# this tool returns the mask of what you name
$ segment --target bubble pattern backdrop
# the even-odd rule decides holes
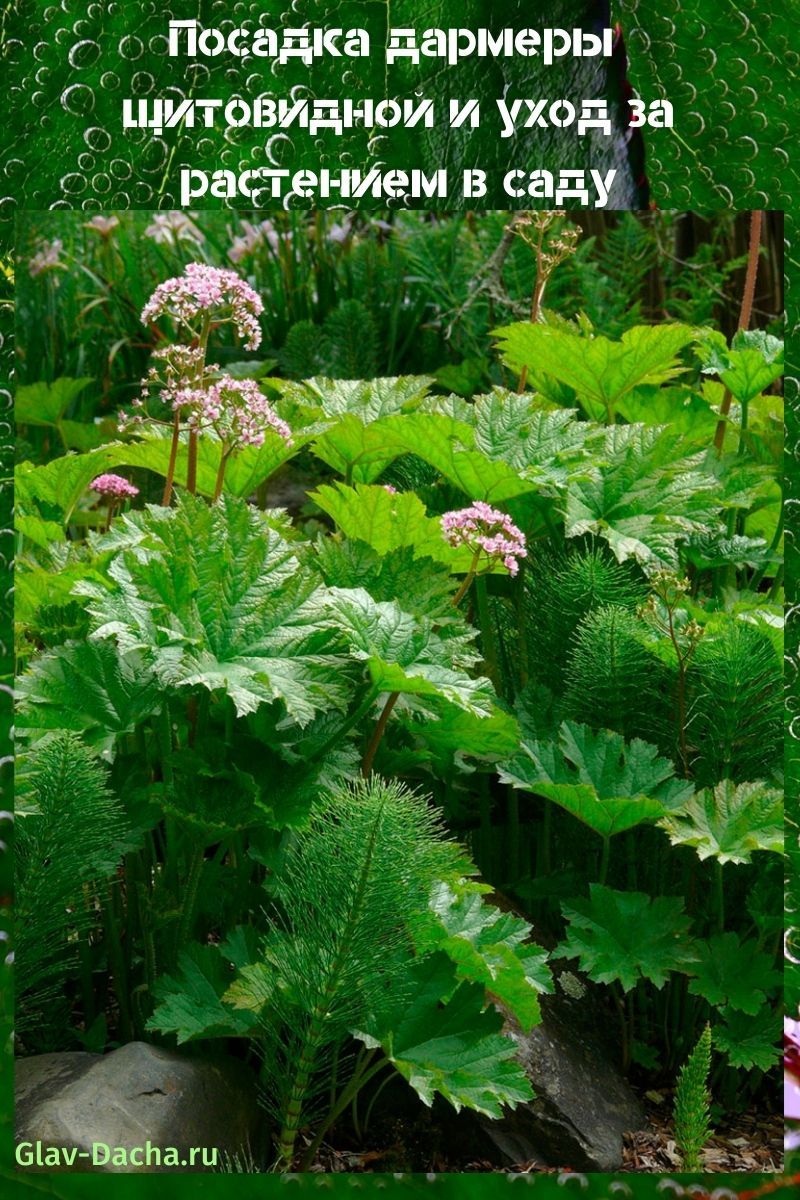
[[[630,61],[630,82],[643,96],[669,98],[674,106],[675,130],[647,129],[647,169],[654,201],[661,206],[715,209],[791,208],[798,191],[798,162],[790,154],[800,93],[800,61],[796,33],[800,7],[795,0],[659,0],[658,4],[629,0],[618,5],[618,15],[625,29]]]

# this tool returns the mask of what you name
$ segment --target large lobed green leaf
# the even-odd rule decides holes
[[[726,779],[713,788],[707,788],[697,794],[680,809],[664,816],[659,823],[665,830],[673,844],[693,847],[701,861],[713,856],[721,863],[750,863],[753,852],[760,850],[783,854],[783,804],[781,791],[762,782],[751,782],[738,785]]]
[[[380,691],[439,696],[478,716],[491,714],[494,694],[488,678],[473,678],[470,672],[480,659],[472,644],[474,632],[453,628],[438,632],[429,618],[415,617],[404,611],[396,601],[377,602],[363,589],[334,589],[329,589],[324,608],[335,625],[345,633],[351,656],[365,663],[373,683]]]
[[[595,534],[606,540],[619,561],[634,559],[647,567],[676,566],[679,542],[694,532],[721,529],[718,485],[713,475],[703,468],[702,455],[697,454],[669,429],[630,425],[608,428],[598,464],[582,478],[574,479],[568,486],[565,513],[566,535],[572,537]]]
[[[588,415],[595,420],[613,422],[620,400],[639,385],[663,383],[675,377],[682,369],[677,354],[694,339],[694,331],[683,325],[636,326],[624,333],[618,342],[600,335],[588,337],[559,328],[527,322],[520,322],[494,331],[504,363],[517,374],[527,367],[535,384],[540,375],[550,376],[574,390],[577,399]]]
[[[422,502],[413,492],[391,493],[381,486],[358,483],[352,488],[338,482],[333,485],[322,485],[310,496],[348,538],[363,541],[380,555],[408,547],[413,548],[414,558],[429,558],[449,566],[452,571],[467,573],[472,557],[470,550],[452,548],[444,539],[439,520],[428,515]]]
[[[533,481],[525,479],[518,471],[500,458],[492,459],[475,446],[475,432],[471,424],[440,412],[418,412],[395,418],[386,422],[386,436],[397,452],[415,454],[431,465],[467,497],[496,504],[536,489]]]
[[[458,979],[482,983],[490,995],[500,1001],[526,1032],[541,1020],[538,994],[553,991],[550,973],[546,965],[547,953],[531,943],[531,925],[512,913],[502,912],[482,898],[489,888],[473,880],[461,879],[450,882],[440,881],[434,886],[427,910],[412,920],[415,947],[420,955],[442,950],[456,965]]]
[[[135,651],[121,658],[110,643],[89,641],[69,643],[38,658],[33,665],[18,681],[19,706],[17,728],[21,734],[33,738],[49,731],[68,730],[79,733],[105,757],[113,757],[115,744],[119,737],[134,730],[141,721],[161,710],[163,699],[157,680],[142,654]]]
[[[726,932],[714,936],[707,941],[694,944],[698,958],[692,966],[689,993],[701,996],[715,1008],[727,1007],[756,1017],[767,1002],[767,993],[781,986],[783,975],[775,969],[773,957],[763,952],[755,941],[741,941],[736,932]]]
[[[156,1008],[147,1023],[147,1030],[176,1035],[178,1044],[202,1039],[252,1036],[258,1017],[257,1012],[233,1006],[224,1000],[231,984],[233,968],[244,968],[255,952],[256,935],[252,928],[238,928],[220,945],[190,945],[180,952],[175,975],[163,975],[158,979],[155,989]]]
[[[68,407],[93,380],[91,377],[72,378],[63,376],[50,383],[43,381],[22,386],[16,389],[14,404],[14,416],[17,423],[22,424],[42,426],[57,426]]]
[[[320,377],[311,379],[300,385],[290,384],[285,391],[321,411],[328,420],[329,429],[314,440],[313,452],[332,468],[348,478],[367,483],[373,482],[397,455],[398,451],[386,437],[386,417],[414,410],[427,395],[433,379],[427,376],[406,376],[358,380],[334,380]]]
[[[466,1106],[494,1119],[502,1116],[503,1105],[513,1107],[534,1097],[522,1067],[515,1060],[514,1042],[502,1033],[503,1019],[493,1008],[485,1008],[485,989],[477,983],[462,982],[454,989],[455,968],[444,954],[432,954],[416,963],[409,969],[409,999],[401,1011],[390,1015],[383,1027],[353,1031],[369,1047],[379,1046],[428,1107],[439,1092],[457,1111]]]
[[[144,653],[164,687],[201,687],[229,694],[239,715],[254,711],[260,704],[279,699],[299,725],[307,724],[317,712],[346,707],[350,694],[345,655],[320,603],[324,591],[310,571],[302,569],[292,548],[263,514],[240,500],[224,498],[214,506],[187,496],[173,510],[152,506],[145,511],[124,516],[111,536],[121,548],[109,567],[113,591],[88,583],[78,586],[88,598],[97,638],[113,638],[121,654]]]
[[[551,800],[558,804],[605,838],[645,822],[652,821],[685,802],[693,793],[693,785],[675,777],[673,763],[658,755],[657,748],[639,739],[626,742],[621,735],[608,730],[592,731],[586,726],[566,720],[560,727],[558,741],[522,740],[517,755],[499,766],[499,774],[503,781]]]
[[[578,958],[581,967],[593,981],[600,983],[619,982],[624,991],[630,991],[642,979],[650,980],[659,990],[672,972],[690,969],[697,956],[688,937],[690,920],[684,911],[684,899],[676,896],[651,897],[643,893],[617,891],[600,884],[590,884],[590,898],[578,898],[562,904],[562,911],[569,924],[566,937],[555,953],[555,957]]]

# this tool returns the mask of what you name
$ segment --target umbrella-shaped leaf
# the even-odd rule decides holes
[[[593,419],[613,421],[618,401],[638,385],[664,383],[683,370],[676,355],[694,338],[693,330],[682,325],[635,326],[624,333],[619,342],[600,335],[585,337],[567,330],[528,322],[520,322],[495,331],[503,360],[513,371],[520,372],[527,367],[535,375],[548,375],[573,389],[583,408]]]
[[[755,1017],[727,1007],[721,1011],[726,1024],[715,1026],[712,1031],[714,1044],[725,1056],[732,1067],[748,1070],[755,1068],[764,1071],[770,1070],[777,1062],[779,1057],[778,1042],[780,1034],[780,1013],[766,1006]]]
[[[227,498],[213,507],[187,496],[174,510],[155,507],[123,517],[115,535],[121,547],[108,569],[114,590],[90,584],[78,585],[89,598],[97,638],[114,638],[122,654],[142,650],[165,687],[201,687],[229,693],[239,715],[252,712],[265,702],[280,700],[299,725],[307,724],[318,711],[346,707],[349,697],[345,652],[322,607],[325,590],[310,572],[302,568],[293,550],[265,516],[239,499]]]
[[[629,425],[608,428],[597,467],[568,483],[565,517],[566,535],[571,538],[593,533],[605,539],[620,562],[630,558],[647,565],[677,565],[677,544],[694,532],[721,529],[718,484],[713,475],[703,468],[701,455],[694,453],[669,429]]]
[[[783,975],[775,969],[772,957],[760,950],[755,941],[741,942],[736,932],[724,932],[696,945],[697,961],[693,964],[689,992],[701,996],[713,1007],[720,1008],[727,1004],[731,1008],[754,1016],[758,1014],[766,1002],[767,992],[782,985]]]
[[[591,884],[589,899],[581,897],[562,904],[562,911],[569,924],[566,938],[556,950],[554,957],[577,958],[583,971],[594,981],[600,983],[619,982],[625,992],[629,991],[643,978],[661,989],[672,971],[685,971],[697,958],[688,936],[690,920],[684,911],[684,899],[674,896],[651,897],[644,893],[617,891],[600,884]]]
[[[320,486],[310,497],[329,515],[348,538],[365,542],[380,555],[411,546],[415,558],[427,557],[448,565],[455,573],[469,571],[472,555],[468,549],[451,547],[443,537],[440,521],[427,515],[423,502],[412,492],[393,494],[380,485],[356,484],[354,488],[338,483]]]
[[[517,754],[500,767],[500,778],[512,785],[545,797],[560,805],[605,838],[647,821],[654,821],[666,811],[684,803],[693,792],[692,785],[675,777],[673,764],[658,754],[657,748],[639,739],[626,742],[621,735],[607,730],[594,732],[584,725],[566,721],[560,727],[558,741],[523,741]]]
[[[472,645],[474,634],[463,627],[437,631],[431,619],[415,617],[407,613],[395,602],[377,602],[363,589],[334,589],[328,591],[326,610],[338,628],[345,632],[352,657],[365,663],[373,683],[380,691],[439,696],[477,715],[489,715],[492,710],[493,690],[488,680],[482,677],[474,678],[469,672],[479,658]]]
[[[235,959],[231,951],[237,949],[244,933],[236,930],[229,941],[220,946],[204,945],[191,945],[180,952],[176,974],[161,976],[156,985],[157,1007],[147,1023],[147,1029],[176,1035],[179,1044],[200,1039],[251,1036],[257,1020],[257,1013],[241,1008],[235,1008],[224,1002],[224,997],[234,978],[233,967],[245,965]],[[255,955],[255,945],[250,945],[250,954]]]
[[[749,863],[754,851],[760,850],[783,853],[783,808],[781,791],[761,782],[744,783],[738,786],[729,779],[697,794],[678,810],[664,816],[660,822],[674,844],[694,847],[701,861],[713,856],[721,863]]]
[[[360,482],[372,483],[399,453],[398,449],[391,446],[385,435],[386,418],[398,413],[409,412],[416,408],[427,395],[433,379],[427,376],[406,376],[358,380],[335,380],[319,377],[311,379],[300,385],[287,385],[289,393],[319,409],[329,420],[329,429],[314,441],[314,453],[336,471]]]

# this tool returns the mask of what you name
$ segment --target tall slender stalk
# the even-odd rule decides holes
[[[166,507],[171,503],[171,499],[173,488],[179,442],[180,428],[180,419],[179,412],[176,412],[173,419],[172,435],[171,439],[170,454],[166,479],[162,500],[162,505]]]
[[[187,469],[187,490],[193,497],[196,493],[198,442],[199,436],[197,430],[191,429],[189,435]]]
[[[364,777],[370,776],[375,756],[391,714],[400,694],[399,692],[392,692],[387,699],[364,755],[361,770]]]
[[[754,210],[751,214],[748,256],[745,279],[737,329],[740,331],[748,329],[751,321],[758,265],[763,213],[759,210]],[[720,417],[716,427],[713,445],[719,456],[722,452],[728,415],[731,407],[732,397],[730,390],[726,388],[720,408]]]
[[[221,449],[221,457],[215,483],[215,488],[213,498],[213,502],[217,502],[221,495],[223,488],[225,473],[229,456],[224,446]]]

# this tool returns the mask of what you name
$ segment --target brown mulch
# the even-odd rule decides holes
[[[364,1149],[323,1146],[311,1171],[328,1173],[363,1173],[412,1170],[439,1173],[552,1173],[569,1170],[569,1166],[546,1168],[535,1162],[501,1166],[495,1161],[466,1153],[446,1138],[440,1140],[429,1123],[400,1119],[393,1122],[390,1137],[386,1128],[376,1130],[372,1146]],[[708,1174],[745,1172],[755,1174],[781,1172],[783,1164],[783,1118],[779,1115],[767,1115],[750,1112],[730,1117],[724,1128],[716,1128],[702,1156],[702,1170]],[[625,1136],[621,1173],[644,1173],[661,1174],[679,1171],[682,1167],[672,1132],[670,1096],[650,1092],[647,1097],[648,1125],[644,1130]]]
[[[784,1129],[782,1116],[748,1112],[731,1115],[724,1128],[715,1129],[702,1155],[702,1171],[710,1173],[732,1173],[736,1172],[769,1173],[781,1171],[783,1166],[783,1145]],[[649,1120],[647,1129],[624,1136],[623,1171],[654,1173],[672,1172],[680,1169],[681,1161],[674,1142],[671,1118],[671,1103],[668,1097],[650,1093],[647,1098]]]

